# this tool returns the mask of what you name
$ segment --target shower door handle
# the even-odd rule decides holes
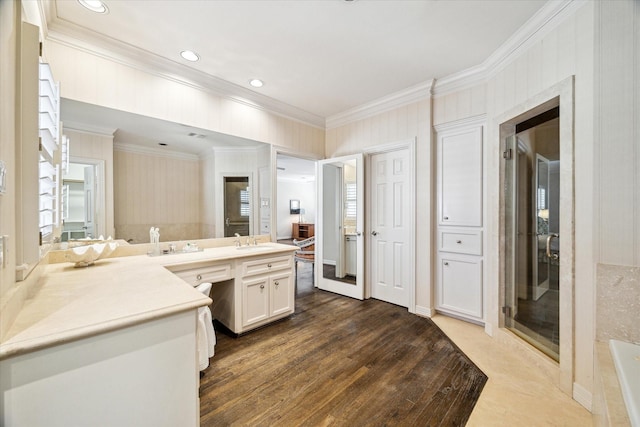
[[[555,259],[554,260],[559,258],[559,255],[555,253],[553,255],[551,252],[551,241],[554,237],[559,239],[559,235],[555,233],[552,233],[548,235],[546,242],[546,256],[551,259]]]
[[[225,225],[228,227],[230,224],[230,220],[231,219],[227,218],[225,220]]]

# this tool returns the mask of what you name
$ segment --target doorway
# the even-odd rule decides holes
[[[515,237],[513,264],[515,281],[510,291],[510,306],[506,318],[506,326],[553,359],[558,362],[560,353],[559,306],[559,278],[560,256],[559,241],[560,237],[559,220],[562,211],[559,201],[560,183],[559,109],[555,107],[516,125],[515,146],[512,150],[513,158],[511,162],[512,194],[515,209],[507,220],[513,222]]]
[[[62,211],[63,227],[60,240],[64,242],[81,239],[95,239],[105,235],[104,192],[104,162],[96,160],[72,158],[69,164],[69,169],[63,176],[63,193]]]
[[[574,78],[569,77],[498,117],[502,159],[500,163],[500,215],[495,224],[500,231],[499,259],[500,269],[500,303],[502,310],[496,314],[502,327],[540,351],[549,362],[539,365],[551,369],[548,373],[557,379],[559,388],[569,395],[573,393],[574,366],[575,260],[574,235],[575,231],[574,122]]]
[[[413,309],[414,279],[414,250],[413,237],[415,230],[413,193],[414,171],[412,164],[412,142],[401,146],[370,153],[367,159],[367,211],[369,215],[367,219],[368,241],[368,275],[371,285],[371,297],[404,307]]]
[[[358,299],[365,299],[364,280],[364,237],[362,232],[364,223],[364,156],[359,154],[318,161],[318,214],[316,256],[316,269],[318,288]]]
[[[249,182],[249,177],[245,176],[225,176],[224,179],[224,237],[233,237],[236,233],[242,236],[249,236],[250,233],[251,201]]]

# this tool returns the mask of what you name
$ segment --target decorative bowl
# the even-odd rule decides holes
[[[102,243],[89,245],[85,246],[75,247],[67,250],[65,254],[65,258],[67,261],[75,263],[74,267],[87,267],[93,264],[97,260],[106,257],[114,251],[118,245],[115,241],[110,243]]]

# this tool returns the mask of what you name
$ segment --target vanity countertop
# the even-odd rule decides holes
[[[10,357],[141,323],[207,305],[211,303],[211,299],[206,297],[168,270],[170,268],[249,257],[290,253],[296,250],[295,246],[272,243],[265,243],[252,248],[229,246],[210,248],[198,252],[170,254],[153,257],[143,255],[103,259],[86,268],[76,268],[70,263],[47,264],[37,284],[33,297],[27,300],[0,345],[0,360]]]

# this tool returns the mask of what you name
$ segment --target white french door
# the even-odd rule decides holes
[[[316,281],[318,288],[358,299],[364,299],[364,238],[363,234],[364,218],[364,167],[362,154],[353,155],[318,161],[318,220],[316,226]]]

